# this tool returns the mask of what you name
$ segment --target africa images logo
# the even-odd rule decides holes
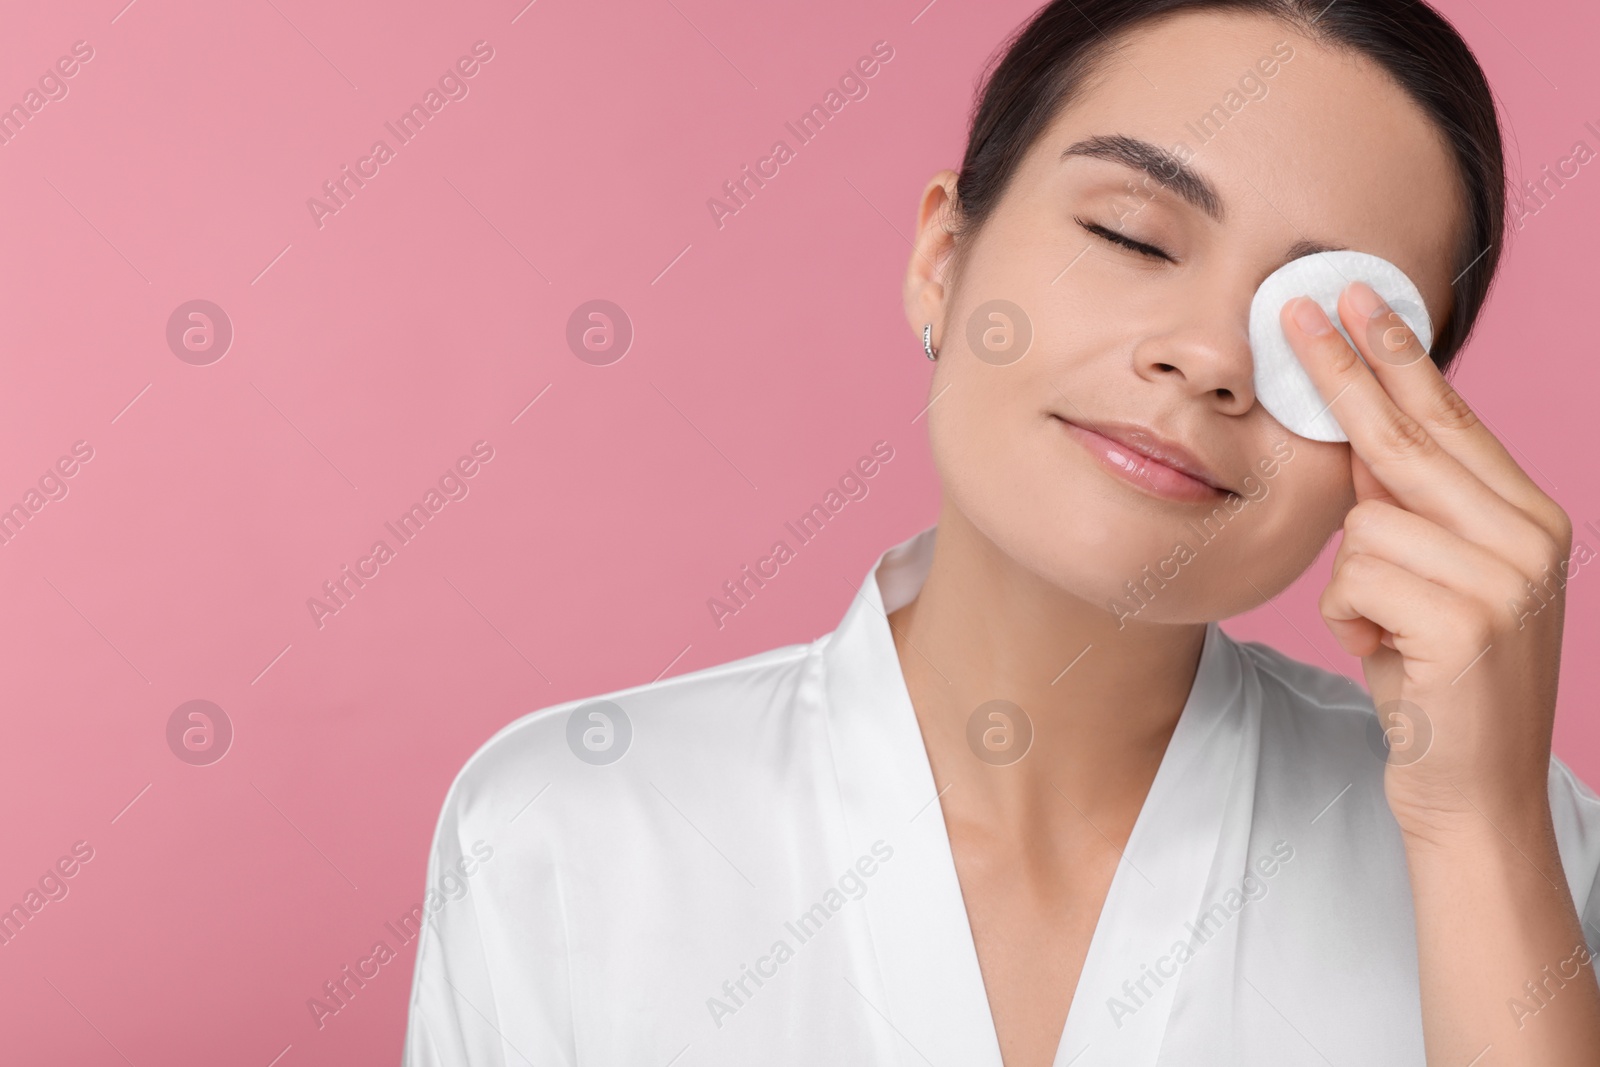
[[[424,922],[430,923],[447,906],[466,897],[471,891],[469,880],[491,860],[495,849],[479,838],[470,847],[471,855],[463,854],[455,863],[439,872],[436,884],[430,885],[424,899],[400,916],[384,923],[386,935],[374,941],[369,953],[342,967],[335,977],[324,982],[320,993],[306,999],[306,1006],[318,1030],[323,1029],[329,1019],[345,1010],[368,982],[378,977],[386,966],[399,958],[398,950],[415,942],[421,935]]]
[[[436,85],[427,88],[419,102],[414,102],[396,119],[384,122],[384,128],[396,143],[380,137],[373,142],[368,154],[357,159],[353,171],[349,164],[343,164],[337,177],[324,181],[322,198],[314,196],[307,199],[306,206],[317,229],[323,229],[326,218],[342,211],[368,183],[381,173],[381,169],[397,157],[397,149],[411,143],[450,102],[465,100],[471,91],[469,81],[496,56],[493,47],[485,39],[473,43],[470,55],[462,55],[437,78]]]
[[[871,56],[862,56],[839,77],[836,88],[828,88],[819,103],[815,103],[794,121],[785,121],[784,128],[797,142],[793,148],[783,137],[774,140],[767,155],[758,159],[753,169],[749,164],[742,165],[739,177],[724,182],[722,196],[707,198],[706,205],[717,230],[723,229],[727,220],[748,206],[758,192],[781,173],[781,169],[797,157],[797,150],[814,141],[849,103],[864,100],[870,91],[868,80],[876,76],[895,56],[893,46],[884,39],[872,44]]]
[[[1159,990],[1167,980],[1177,976],[1181,967],[1188,962],[1249,904],[1265,897],[1269,889],[1268,881],[1294,858],[1295,852],[1291,843],[1281,840],[1272,844],[1270,854],[1257,857],[1253,870],[1249,865],[1240,884],[1225,890],[1221,897],[1199,912],[1193,922],[1185,922],[1184,927],[1190,937],[1175,940],[1169,952],[1159,957],[1153,965],[1142,963],[1139,977],[1126,980],[1121,985],[1122,997],[1114,995],[1107,998],[1107,1008],[1117,1028],[1156,996],[1149,983]]]
[[[793,920],[784,922],[783,929],[794,938],[780,937],[773,942],[767,953],[757,958],[753,967],[742,962],[739,977],[723,981],[721,995],[708,997],[705,1004],[717,1029],[721,1029],[726,1019],[741,1010],[766,983],[777,976],[782,965],[795,957],[798,949],[817,936],[831,917],[839,912],[850,902],[860,900],[868,890],[868,881],[894,854],[893,847],[880,838],[870,846],[870,855],[864,853],[828,887],[819,899]]]

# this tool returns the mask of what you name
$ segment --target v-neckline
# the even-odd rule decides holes
[[[827,716],[847,833],[858,850],[880,837],[896,849],[864,901],[876,971],[872,990],[859,990],[897,1033],[905,1065],[953,1061],[974,1067],[1003,1067],[996,1030],[936,785],[886,616],[915,595],[927,573],[936,526],[883,553],[824,649]],[[1107,999],[1171,946],[1171,933],[1197,913],[1212,867],[1245,730],[1237,709],[1242,670],[1232,643],[1214,622],[1208,625],[1194,681],[1111,882],[1092,935],[1052,1064],[1067,1067],[1092,1047],[1131,1067],[1156,1064],[1178,980],[1166,980],[1130,1012],[1110,1011]]]

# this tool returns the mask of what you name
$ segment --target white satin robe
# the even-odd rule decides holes
[[[1001,1066],[999,1049],[934,782],[885,616],[917,593],[930,565],[935,526],[882,553],[834,631],[815,640],[603,696],[624,709],[630,731],[567,702],[529,714],[499,731],[463,767],[445,799],[429,863],[429,887],[443,884],[419,942],[405,1051],[409,1067],[796,1065]],[[1382,765],[1366,739],[1373,704],[1362,687],[1259,644],[1237,642],[1211,624],[1194,684],[1104,902],[1055,1057],[1055,1067],[1178,1065],[1423,1065],[1414,915],[1403,847],[1382,791]],[[1548,779],[1561,857],[1592,951],[1600,952],[1600,799],[1555,760]],[[607,764],[578,758],[579,749],[609,755],[623,745],[623,756]]]

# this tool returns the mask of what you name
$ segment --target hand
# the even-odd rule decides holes
[[[1547,783],[1573,525],[1564,510],[1539,489],[1445,379],[1413,334],[1370,287],[1358,281],[1344,291],[1337,309],[1365,364],[1313,301],[1305,297],[1285,304],[1280,320],[1302,363],[1349,439],[1356,502],[1347,515],[1331,578],[1318,603],[1326,623],[1346,652],[1361,657],[1367,685],[1391,743],[1385,775],[1386,797],[1406,837],[1435,840],[1459,830],[1482,831],[1485,823],[1531,829],[1549,822]]]

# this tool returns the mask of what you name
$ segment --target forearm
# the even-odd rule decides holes
[[[1600,989],[1561,865],[1547,809],[1516,819],[1479,820],[1462,829],[1407,836],[1407,855],[1415,907],[1424,1031],[1429,1067],[1503,1067],[1526,1064],[1541,1067],[1591,1067],[1600,1061]]]

